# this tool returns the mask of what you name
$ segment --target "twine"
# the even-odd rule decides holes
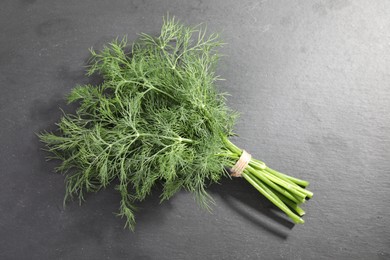
[[[232,167],[231,172],[231,176],[236,177],[241,177],[242,173],[244,170],[248,165],[251,159],[251,155],[247,152],[244,149],[240,157],[234,166]]]

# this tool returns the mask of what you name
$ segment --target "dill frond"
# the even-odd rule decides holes
[[[216,66],[220,56],[217,50],[223,44],[217,34],[208,34],[202,26],[191,27],[182,25],[173,18],[166,18],[163,23],[160,36],[156,37],[146,34],[141,34],[139,40],[129,46],[126,38],[113,40],[100,51],[90,50],[91,56],[87,75],[100,74],[104,80],[99,86],[83,85],[75,87],[67,97],[69,103],[78,102],[79,106],[74,114],[64,114],[58,124],[59,133],[41,133],[40,138],[46,145],[49,152],[62,163],[56,169],[66,174],[66,198],[78,197],[82,201],[84,192],[96,192],[110,185],[114,180],[118,183],[116,189],[121,195],[118,215],[125,218],[126,226],[133,229],[135,224],[134,204],[145,199],[157,183],[163,184],[161,200],[167,200],[182,189],[192,192],[199,203],[207,209],[212,201],[206,190],[207,186],[220,180],[223,175],[228,175],[224,167],[233,165],[242,151],[227,140],[232,134],[237,113],[231,110],[226,104],[224,95],[216,91]],[[244,177],[257,188],[264,184],[253,181],[255,173],[262,172],[258,162],[252,161],[251,172],[244,172]],[[300,198],[301,191],[286,198]]]

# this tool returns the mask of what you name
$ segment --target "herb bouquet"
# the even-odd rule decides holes
[[[77,196],[82,200],[84,192],[96,192],[105,187],[115,180],[121,197],[119,209],[119,215],[126,218],[126,226],[133,228],[135,223],[134,210],[134,203],[144,200],[156,183],[162,183],[163,187],[161,199],[166,201],[181,189],[192,192],[200,204],[208,207],[211,200],[205,189],[210,184],[219,181],[222,176],[243,177],[262,194],[283,211],[296,223],[303,223],[304,212],[299,205],[312,196],[311,192],[305,189],[309,182],[291,177],[269,168],[262,162],[252,157],[229,140],[237,114],[228,108],[223,94],[216,92],[215,83],[218,78],[214,73],[219,56],[215,48],[222,44],[216,34],[206,35],[206,31],[201,27],[187,27],[170,18],[164,20],[160,36],[154,37],[143,33],[138,41],[129,46],[126,39],[113,41],[100,52],[91,51],[92,56],[88,70],[88,76],[98,72],[104,79],[103,83],[97,86],[88,85],[78,86],[72,90],[68,97],[68,102],[80,102],[75,114],[64,114],[58,125],[59,131],[55,133],[42,133],[40,137],[54,157],[62,161],[57,170],[66,173],[66,198]]]

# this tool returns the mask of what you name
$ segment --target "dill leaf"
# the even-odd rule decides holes
[[[202,26],[189,27],[181,24],[173,18],[166,18],[163,23],[160,36],[156,37],[143,33],[135,43],[129,44],[126,38],[113,40],[100,51],[90,50],[91,54],[87,75],[99,74],[104,78],[103,82],[96,86],[88,84],[76,86],[67,97],[69,103],[78,102],[79,106],[74,114],[64,114],[58,124],[59,132],[53,133],[46,132],[39,135],[41,141],[45,143],[53,158],[59,159],[61,163],[56,170],[66,174],[66,194],[65,199],[77,197],[82,201],[86,192],[96,192],[115,181],[117,190],[121,196],[118,215],[125,218],[127,227],[133,229],[135,224],[135,203],[142,201],[150,194],[153,187],[160,182],[163,186],[161,200],[167,200],[182,189],[192,192],[200,205],[208,209],[212,200],[206,191],[207,186],[220,180],[221,176],[229,176],[225,167],[233,166],[242,151],[227,139],[233,134],[233,128],[237,114],[226,105],[224,94],[217,91],[216,84],[218,77],[215,71],[219,57],[218,48],[223,44],[220,40],[218,34],[208,34]],[[304,222],[300,218],[287,210],[287,206],[278,198],[282,196],[295,201],[283,201],[299,212],[303,212],[295,203],[303,192],[300,187],[308,184],[304,181],[287,176],[268,168],[261,167],[263,162],[253,160],[243,174],[245,179],[279,207],[297,223]],[[274,184],[282,187],[285,182],[292,191],[283,191]],[[277,198],[276,192],[284,193]]]

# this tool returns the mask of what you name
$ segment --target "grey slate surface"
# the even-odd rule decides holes
[[[0,5],[0,145],[0,259],[390,259],[390,12],[390,1],[317,0],[313,1],[166,1],[61,1],[23,0],[17,1],[2,1]],[[310,181],[314,197],[305,207],[307,212],[305,225],[294,226],[243,180],[225,180],[209,189],[216,202],[212,214],[199,209],[189,194],[182,192],[170,201],[159,205],[158,190],[140,206],[135,234],[123,229],[124,222],[112,214],[118,207],[118,195],[113,188],[89,196],[81,208],[76,201],[63,210],[64,177],[53,173],[56,162],[46,162],[42,147],[34,133],[53,128],[61,114],[59,107],[71,112],[62,99],[77,83],[89,82],[84,73],[89,47],[99,48],[114,37],[126,35],[133,41],[139,32],[158,33],[162,16],[168,12],[188,24],[207,23],[210,31],[221,31],[224,41],[229,44],[221,51],[226,55],[220,63],[219,74],[227,80],[220,83],[220,88],[232,94],[228,104],[242,113],[235,131],[241,136],[234,141],[274,168]]]

